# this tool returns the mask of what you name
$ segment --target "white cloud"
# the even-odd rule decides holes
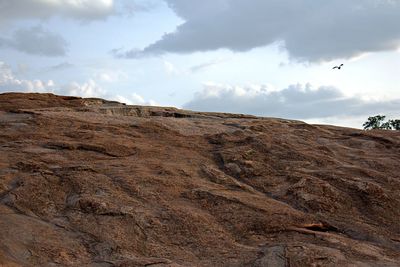
[[[90,79],[90,80],[86,82],[81,84],[76,82],[72,82],[66,85],[57,85],[53,80],[43,81],[38,79],[34,80],[21,79],[16,77],[15,76],[10,66],[5,63],[0,61],[0,92],[28,92],[51,93],[63,95],[69,95],[85,97],[107,97],[107,92],[94,81]]]
[[[289,0],[254,0],[250,1],[236,0],[208,0],[198,1],[176,0],[165,0],[168,4],[185,22],[177,27],[176,31],[166,34],[159,40],[140,51],[136,49],[129,51],[116,51],[118,56],[130,58],[167,53],[191,53],[197,51],[207,51],[221,49],[229,49],[235,51],[247,51],[257,47],[261,47],[277,43],[283,43],[291,58],[307,61],[327,61],[339,58],[350,58],[369,52],[396,50],[400,45],[400,1],[384,0],[337,0],[333,1]]]
[[[68,44],[62,37],[61,35],[47,31],[47,30],[40,26],[24,29],[20,29],[14,32],[13,36],[10,38],[0,38],[0,47],[11,48],[28,54],[46,56],[62,56],[66,55]]]
[[[114,78],[112,77],[113,76],[107,73],[102,73],[98,75],[100,76],[99,77],[101,81],[110,82],[114,81]]]
[[[131,98],[130,98],[132,102],[132,103],[137,104],[144,104],[145,102],[145,100],[139,95],[135,93],[133,93],[132,95],[131,93]]]
[[[185,73],[178,68],[172,63],[168,61],[164,60],[163,62],[164,64],[164,68],[167,74],[170,75],[179,75]]]
[[[197,93],[192,100],[184,105],[184,108],[202,111],[212,111],[251,114],[262,116],[295,119],[308,119],[338,117],[349,117],[366,116],[381,113],[385,114],[400,113],[400,99],[368,101],[364,100],[359,97],[346,97],[339,89],[329,86],[323,86],[318,88],[314,88],[309,84],[304,86],[297,84],[279,91],[271,90],[269,86],[249,86],[245,87],[206,83],[202,91]]]
[[[367,119],[370,116],[377,115],[379,114],[364,114],[366,115],[350,116],[352,115],[346,116],[345,115],[339,116],[334,116],[323,118],[313,119],[309,119],[303,120],[307,123],[312,124],[335,125],[339,125],[345,127],[350,127],[357,128],[361,129],[363,124]]]
[[[95,79],[96,79],[103,82],[111,83],[118,82],[124,80],[128,78],[128,76],[124,71],[116,69],[112,70],[113,69],[102,69],[98,70],[95,70],[95,74],[94,75]]]
[[[44,81],[36,79],[37,80],[31,80],[16,78],[11,67],[4,62],[0,61],[0,92],[28,92],[51,93],[62,95],[67,95],[85,97],[96,97],[113,100],[132,105],[140,105],[155,106],[159,104],[153,100],[145,100],[143,97],[136,93],[132,93],[127,97],[124,96],[111,94],[99,85],[95,80],[91,79],[83,83],[73,82],[63,85],[57,85],[53,80]]]
[[[136,93],[132,93],[127,97],[119,95],[113,96],[112,99],[116,101],[130,105],[136,105],[151,106],[155,106],[159,105],[153,100],[146,101],[143,97]]]
[[[106,95],[106,91],[101,87],[93,80],[90,79],[90,80],[82,84],[76,83],[78,82],[73,82],[67,85],[62,86],[60,90],[56,92],[63,95],[68,95],[86,97],[103,97]]]
[[[5,63],[0,61],[0,92],[11,91],[35,92],[55,92],[55,86],[52,80],[47,81],[37,80],[31,80],[19,79],[15,77],[10,66]]]

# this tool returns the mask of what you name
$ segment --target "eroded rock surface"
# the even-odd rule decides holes
[[[309,125],[301,122],[230,114],[192,112],[169,108],[129,106],[99,99],[85,99],[44,94],[0,94],[0,266],[277,266],[400,266],[400,133],[388,131],[367,131],[329,126]]]

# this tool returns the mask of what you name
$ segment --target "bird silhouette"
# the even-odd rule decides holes
[[[338,66],[333,67],[333,69],[337,69],[336,68],[340,70],[341,68],[344,64],[341,64]]]

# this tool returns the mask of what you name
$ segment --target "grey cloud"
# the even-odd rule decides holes
[[[120,7],[121,5],[120,11],[117,12],[122,15],[126,14],[129,16],[131,16],[138,12],[149,12],[156,8],[160,5],[160,1],[158,0],[147,0],[144,2],[129,0],[120,0]]]
[[[247,51],[257,47],[263,47],[281,41],[292,59],[304,61],[319,61],[353,57],[366,52],[393,50],[400,46],[400,1],[380,0],[345,0],[325,1],[303,0],[255,0],[251,1],[235,0],[207,0],[201,1],[165,0],[178,16],[182,17],[185,21],[182,25],[178,26],[175,32],[165,34],[161,39],[143,49],[140,53],[135,50],[131,51],[119,52],[120,57],[134,58],[140,55],[153,55],[171,52],[176,53],[189,53],[197,51],[208,51],[220,49],[229,49],[233,51]]]
[[[47,31],[40,26],[30,28],[26,29],[20,29],[14,32],[13,36],[10,38],[0,38],[0,47],[3,47],[15,49],[19,51],[34,55],[48,56],[52,57],[57,56],[62,56],[66,55],[68,44],[60,35]]]
[[[128,51],[124,51],[123,48],[115,48],[117,49],[112,49],[110,52],[110,54],[117,58],[141,58],[145,56],[145,54],[141,51],[138,49],[132,49]]]
[[[197,72],[204,70],[208,68],[219,64],[224,62],[229,61],[226,59],[215,59],[201,64],[195,65],[190,68],[190,71],[194,73]]]
[[[53,66],[48,67],[46,70],[47,71],[59,71],[69,69],[73,67],[74,67],[74,65],[68,62],[64,62]]]
[[[31,69],[29,65],[25,63],[20,63],[18,64],[17,65],[17,73],[21,74],[25,74],[31,71]]]
[[[17,19],[46,19],[56,15],[82,20],[91,20],[102,19],[114,13],[114,0],[87,0],[73,1],[61,0],[43,1],[21,0],[0,0],[0,22],[5,22]]]
[[[214,111],[236,113],[251,114],[261,116],[286,118],[291,119],[305,119],[322,118],[342,116],[358,116],[392,112],[400,112],[400,99],[388,101],[365,101],[356,97],[345,97],[337,88],[326,86],[320,87],[315,90],[309,85],[304,86],[298,85],[292,85],[287,88],[280,91],[269,91],[261,86],[258,88],[245,88],[216,85],[207,85],[203,90],[195,95],[194,99],[184,105],[184,108],[201,111]]]

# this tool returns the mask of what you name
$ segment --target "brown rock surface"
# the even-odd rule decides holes
[[[400,133],[392,131],[366,131],[330,126],[309,125],[302,122],[231,114],[190,112],[171,108],[129,106],[99,99],[85,99],[44,94],[0,94],[0,266],[274,266],[400,266]]]

